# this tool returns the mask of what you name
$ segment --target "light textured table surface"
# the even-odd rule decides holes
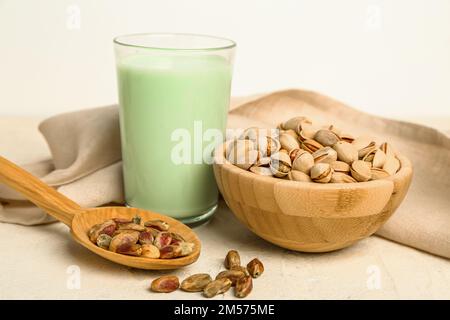
[[[181,278],[193,273],[208,272],[213,276],[221,270],[223,257],[230,248],[239,249],[243,262],[258,257],[265,263],[266,272],[254,282],[254,291],[250,297],[256,299],[408,299],[412,298],[427,299],[450,299],[450,261],[373,236],[343,250],[326,254],[304,254],[281,249],[264,241],[243,227],[222,202],[219,210],[209,223],[195,228],[203,245],[201,257],[195,264],[174,272]],[[32,227],[0,223],[0,299],[144,299],[190,299],[201,298],[201,294],[178,291],[171,294],[155,294],[148,290],[151,280],[165,272],[143,271],[117,265],[91,253],[72,240],[67,227],[61,223]],[[45,157],[48,153],[44,139],[36,132],[37,118],[0,117],[0,154],[20,163],[32,161]],[[30,155],[26,146],[41,144],[42,153]],[[232,292],[215,297],[221,299],[233,298]],[[13,146],[8,139],[13,136],[16,142]]]

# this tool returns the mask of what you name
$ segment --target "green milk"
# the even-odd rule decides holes
[[[203,163],[197,163],[199,159],[195,155],[194,146],[206,147],[210,142],[200,140],[198,128],[200,124],[203,131],[210,129],[217,129],[224,134],[229,100],[232,71],[229,61],[217,55],[177,55],[133,55],[121,59],[117,64],[118,76],[123,166],[126,202],[129,206],[142,208],[165,214],[189,222],[195,221],[196,217],[207,215],[216,209],[218,198],[218,193],[211,165]],[[184,152],[182,156],[191,160],[181,164],[173,159],[173,151],[181,141],[175,139],[180,132],[189,137],[190,143],[188,157]]]

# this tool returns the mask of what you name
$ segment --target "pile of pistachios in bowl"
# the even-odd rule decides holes
[[[132,219],[114,218],[95,225],[89,230],[88,235],[91,242],[102,248],[116,253],[147,258],[159,259],[171,259],[186,256],[192,253],[195,247],[194,243],[187,242],[181,235],[170,231],[170,226],[167,222],[160,220],[152,220],[142,223],[141,217],[136,216]]]
[[[400,169],[400,163],[392,146],[386,142],[379,144],[372,138],[363,136],[355,137],[348,133],[339,129],[333,125],[320,126],[315,124],[307,117],[299,116],[280,123],[276,129],[264,129],[253,127],[247,129],[236,139],[230,141],[226,144],[225,153],[226,159],[234,165],[259,175],[306,182],[327,183],[352,183],[383,179],[393,175]]]

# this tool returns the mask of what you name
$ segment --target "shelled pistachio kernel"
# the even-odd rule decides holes
[[[190,292],[199,292],[203,291],[206,286],[211,282],[212,282],[212,279],[210,275],[205,273],[198,273],[200,274],[195,274],[190,276],[184,280],[182,281],[181,286],[180,288],[185,291]]]
[[[240,266],[236,266],[230,267],[232,268],[229,270],[233,270],[240,271],[244,273],[244,275],[249,275],[249,271],[248,271],[247,267],[242,266],[238,265]]]
[[[160,231],[165,231],[169,230],[170,225],[166,222],[161,220],[149,220],[151,221],[146,221],[144,224],[145,227],[150,227],[156,229]]]
[[[250,261],[247,265],[247,269],[250,275],[254,278],[256,278],[260,276],[264,271],[264,267],[262,263],[259,259],[255,258],[254,259]]]
[[[235,287],[235,296],[239,298],[243,298],[249,295],[251,292],[253,288],[253,281],[251,276],[245,276],[238,279],[238,280]]]
[[[222,279],[217,279],[212,281],[205,287],[203,291],[203,295],[208,298],[211,298],[219,294],[227,292],[230,288],[232,284],[231,280],[227,278],[220,278]]]
[[[156,259],[159,258],[160,258],[160,250],[155,246],[151,244],[142,244],[141,248],[142,250],[141,256],[143,257]]]
[[[178,277],[170,275],[166,275],[168,276],[163,276],[156,279],[152,281],[151,286],[151,290],[155,292],[162,293],[169,293],[174,291],[178,289],[180,285]]]
[[[216,279],[228,278],[232,283],[232,286],[235,286],[237,282],[237,280],[246,275],[245,274],[244,272],[239,270],[234,269],[232,270],[228,270],[220,272],[216,277]]]
[[[168,232],[159,232],[156,236],[154,240],[153,244],[161,250],[162,248],[171,244],[172,240],[172,235]]]
[[[225,258],[224,263],[225,268],[230,269],[234,266],[239,266],[241,265],[240,256],[237,250],[229,250]]]
[[[141,223],[141,217],[139,215],[135,215],[132,219],[132,223],[140,225]]]
[[[182,250],[180,246],[176,245],[169,245],[162,247],[160,250],[160,258],[163,259],[171,259],[179,257],[182,255]]]
[[[112,237],[106,234],[100,234],[97,239],[96,243],[97,245],[98,246],[104,249],[108,249],[110,245],[112,238]]]

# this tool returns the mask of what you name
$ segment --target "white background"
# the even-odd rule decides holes
[[[112,38],[116,35],[139,32],[182,32],[203,33],[233,38],[238,44],[232,95],[244,95],[286,88],[305,88],[319,91],[370,113],[404,118],[410,117],[450,115],[450,1],[446,0],[327,0],[186,0],[134,1],[90,0],[43,0],[39,1],[11,0],[0,0],[0,115],[46,115],[117,102]]]

